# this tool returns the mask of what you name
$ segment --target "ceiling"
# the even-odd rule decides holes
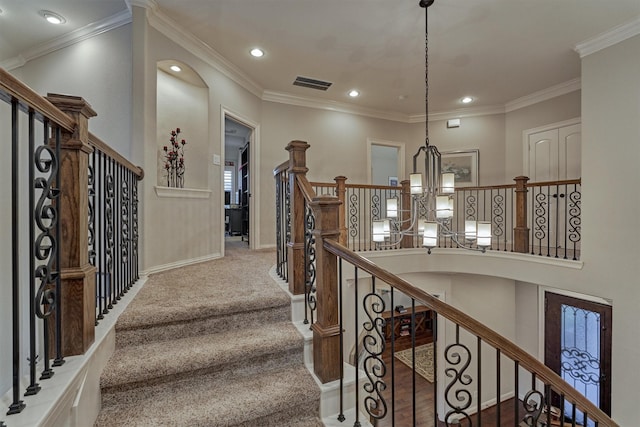
[[[266,93],[306,98],[351,105],[356,108],[410,115],[424,114],[424,11],[415,0],[135,0],[157,6],[157,12],[206,43],[237,68]],[[429,112],[455,111],[463,107],[459,99],[467,95],[475,98],[472,108],[501,106],[525,96],[580,78],[580,59],[573,47],[619,25],[640,19],[640,0],[437,0],[429,10]],[[30,52],[50,40],[127,10],[125,0],[0,0],[0,64]],[[297,75],[333,82],[326,92],[291,85]],[[38,14],[39,9],[48,9],[64,15],[68,22],[60,26],[48,25]],[[252,58],[247,52],[257,45],[267,52],[261,59]],[[346,93],[354,88],[362,92],[360,97],[351,100]]]

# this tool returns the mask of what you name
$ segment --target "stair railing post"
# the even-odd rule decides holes
[[[74,132],[61,131],[60,180],[57,187],[61,189],[59,217],[61,231],[60,242],[60,252],[61,304],[62,308],[61,313],[54,313],[54,317],[60,315],[61,325],[62,355],[67,356],[84,354],[95,340],[95,306],[96,302],[95,285],[96,268],[89,261],[89,248],[88,244],[89,234],[89,180],[88,176],[89,154],[94,150],[89,144],[88,119],[97,115],[89,104],[81,97],[53,94],[48,94],[47,99],[62,111],[69,115],[77,123]]]
[[[288,277],[289,291],[295,295],[300,295],[305,293],[305,205],[304,194],[297,184],[297,175],[305,176],[308,170],[306,166],[306,150],[310,147],[306,142],[293,140],[287,145],[286,149],[289,153],[289,166],[288,171],[290,194],[290,240],[287,244],[288,260]]]
[[[340,232],[339,243],[343,245],[347,246],[347,238],[346,215],[346,182],[347,178],[343,176],[339,176],[334,178],[337,186],[336,189],[336,195],[341,203],[338,210],[339,214],[339,226]]]
[[[338,240],[340,235],[339,210],[341,203],[337,197],[324,195],[315,197],[310,204],[315,218],[315,228],[313,232],[316,248],[316,285],[317,321],[312,325],[313,335],[313,350],[314,372],[323,384],[340,378],[342,358],[340,352],[340,332],[338,302],[340,298],[338,292],[337,257],[324,249],[324,240]]]
[[[516,181],[516,187],[515,191],[516,195],[516,225],[514,229],[514,237],[513,252],[527,253],[529,249],[529,230],[527,222],[527,182],[529,178],[525,176],[519,176],[513,179]]]
[[[411,197],[410,180],[402,180],[401,183],[401,211],[402,227],[403,231],[409,230],[411,226]],[[405,234],[402,238],[401,243],[401,248],[413,248],[413,236]]]

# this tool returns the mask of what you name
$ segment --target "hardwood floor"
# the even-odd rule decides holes
[[[413,370],[395,358],[392,370],[392,361],[391,352],[388,348],[383,355],[383,359],[387,368],[387,375],[383,378],[388,387],[382,394],[387,406],[387,415],[378,421],[371,420],[372,424],[379,427],[435,427],[434,394],[434,385],[419,375],[413,375]],[[464,422],[460,426],[516,426],[514,400],[502,402],[500,406],[500,422],[497,421],[497,410],[496,406],[482,410],[480,423],[477,414],[473,414],[471,424]],[[430,336],[417,339],[417,346],[433,341]],[[399,342],[395,349],[397,351],[410,347],[410,342]],[[523,418],[524,412],[520,403],[519,417]],[[412,391],[415,378],[415,406]],[[445,422],[439,421],[437,426],[447,426]],[[390,384],[396,384],[393,388]]]

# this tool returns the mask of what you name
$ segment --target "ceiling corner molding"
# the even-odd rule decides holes
[[[504,114],[505,112],[504,106],[500,105],[495,105],[491,106],[477,107],[466,108],[448,111],[429,113],[429,120],[432,121],[445,120],[453,118],[461,118],[479,116],[484,116],[496,114]],[[415,114],[409,116],[409,123],[420,123],[425,122],[425,114]]]
[[[640,34],[640,15],[633,20],[624,24],[622,24],[576,45],[574,49],[579,55],[582,58],[630,38]]]
[[[581,78],[577,78],[568,81],[516,99],[505,104],[505,112],[509,112],[533,105],[550,99],[576,91],[581,89]]]
[[[1,61],[0,62],[0,68],[2,68],[8,71],[18,68],[22,66],[27,62],[23,56],[22,55],[18,55],[18,56]]]
[[[305,107],[325,110],[352,114],[381,119],[394,121],[398,122],[409,123],[409,116],[403,113],[391,112],[365,108],[360,107],[345,103],[308,97],[304,97],[280,92],[265,90],[262,96],[262,100],[265,101],[285,104]]]
[[[22,53],[18,57],[5,60],[3,64],[8,63],[9,67],[3,67],[8,70],[17,68],[32,60],[72,45],[76,44],[127,24],[133,19],[129,10],[123,10],[123,11],[97,22],[92,23],[33,47]]]
[[[214,49],[191,33],[178,26],[175,22],[160,9],[155,3],[152,7],[147,8],[149,22],[152,27],[216,69],[229,78],[259,98],[263,96],[263,88],[254,81],[245,73],[225,58]]]

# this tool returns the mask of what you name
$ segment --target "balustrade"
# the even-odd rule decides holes
[[[96,114],[85,100],[79,97],[54,94],[42,97],[0,68],[0,100],[9,107],[8,114],[0,115],[0,119],[10,134],[10,144],[5,144],[6,151],[10,151],[11,185],[6,194],[10,193],[11,239],[4,248],[11,258],[11,270],[6,276],[11,283],[11,303],[6,312],[11,314],[11,366],[0,365],[3,380],[12,377],[8,415],[19,413],[27,406],[21,397],[37,394],[42,390],[38,381],[45,381],[55,375],[55,368],[65,363],[65,357],[84,353],[94,341],[96,321],[104,314],[105,289],[114,289],[109,300],[115,299],[138,279],[138,207],[137,184],[143,175],[141,169],[134,166],[89,132],[88,121]],[[98,261],[105,258],[105,252],[112,252],[111,266],[107,268]],[[109,277],[107,286],[100,278]]]

